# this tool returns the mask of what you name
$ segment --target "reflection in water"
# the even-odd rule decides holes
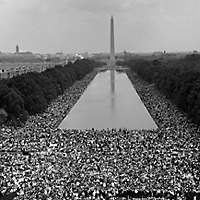
[[[110,80],[111,94],[111,108],[113,112],[115,109],[115,71],[114,70],[110,70]]]
[[[110,75],[111,87],[111,91],[112,97],[115,93],[115,71],[114,70],[110,70]]]
[[[116,71],[111,70],[99,73],[90,84],[86,90],[67,116],[60,125],[59,128],[74,129],[84,129],[93,128],[101,130],[103,129],[112,128],[143,129],[156,129],[157,127],[138,95],[134,88],[132,84],[125,73],[119,73]]]

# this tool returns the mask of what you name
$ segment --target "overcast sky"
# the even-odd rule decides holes
[[[49,52],[51,53],[61,51],[68,53],[73,52],[104,52],[109,51],[109,25],[110,15],[114,15],[115,25],[115,31],[116,51],[121,51],[125,50],[135,52],[160,51],[160,50],[175,51],[200,50],[200,0],[0,0],[0,51],[13,52],[16,44],[19,44],[21,50],[45,53]]]

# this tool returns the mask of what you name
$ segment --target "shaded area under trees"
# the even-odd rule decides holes
[[[86,59],[81,60],[77,60],[74,64],[70,63],[64,66],[65,67],[58,65],[41,73],[32,72],[6,80],[0,80],[0,108],[4,109],[8,114],[8,121],[17,122],[23,122],[27,120],[28,115],[32,115],[43,112],[47,107],[49,103],[59,95],[60,95],[77,80],[81,80],[84,76],[92,71],[94,67],[100,65],[94,61]]]
[[[182,59],[175,59],[166,61],[164,60],[152,60],[138,59],[130,60],[125,62],[121,62],[118,64],[128,66],[131,70],[135,72],[142,78],[150,83],[154,83],[156,87],[168,97],[174,103],[182,110],[187,113],[192,120],[198,124],[200,124],[200,55],[188,55]]]

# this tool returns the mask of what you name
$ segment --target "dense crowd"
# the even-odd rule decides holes
[[[121,64],[130,67],[131,71],[135,72],[143,79],[150,83],[154,83],[156,87],[174,103],[178,107],[186,113],[196,124],[200,125],[200,95],[199,97],[200,89],[200,55],[191,54],[193,55],[188,55],[183,58],[174,58],[168,59],[165,57],[158,59],[153,59],[153,57],[149,58],[141,58],[128,60]]]
[[[3,197],[11,195],[16,196],[16,199],[46,200],[63,199],[126,199],[148,197],[152,197],[166,199],[193,199],[193,197],[199,198],[200,186],[200,128],[188,121],[187,117],[176,109],[168,100],[150,85],[142,81],[135,76],[130,76],[136,89],[158,126],[159,130],[128,130],[124,129],[118,130],[104,130],[98,131],[93,129],[81,131],[75,130],[62,130],[56,127],[78,99],[95,74],[90,74],[81,81],[77,82],[61,96],[51,104],[45,113],[31,117],[23,128],[16,129],[7,127],[2,127],[0,137],[0,191]]]
[[[11,124],[15,126],[18,126],[26,121],[29,115],[35,115],[44,112],[52,101],[56,99],[60,95],[61,95],[71,86],[75,83],[75,81],[83,79],[84,76],[92,72],[95,67],[101,66],[101,63],[98,63],[93,60],[81,59],[82,60],[77,60],[73,63],[69,62],[68,64],[64,65],[57,65],[53,68],[50,68],[40,73],[32,72],[27,73],[7,79],[0,80],[0,107],[2,111],[0,114],[0,123],[7,123],[7,125]]]

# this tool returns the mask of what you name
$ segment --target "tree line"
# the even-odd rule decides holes
[[[200,56],[195,54],[191,55],[187,55],[185,58],[168,60],[169,61],[163,60],[153,60],[137,59],[133,59],[119,64],[129,66],[131,70],[135,72],[141,77],[145,80],[151,83],[154,83],[157,88],[162,92],[174,103],[182,110],[187,113],[192,120],[198,124],[200,124]]]
[[[0,108],[3,108],[8,114],[8,122],[25,122],[28,116],[43,112],[51,101],[60,95],[77,80],[81,79],[87,74],[92,71],[94,67],[100,65],[94,61],[86,59],[78,60],[74,63],[68,63],[67,65],[63,66],[58,65],[53,68],[48,69],[41,73],[33,72],[14,77],[12,79],[2,80],[0,82]]]

